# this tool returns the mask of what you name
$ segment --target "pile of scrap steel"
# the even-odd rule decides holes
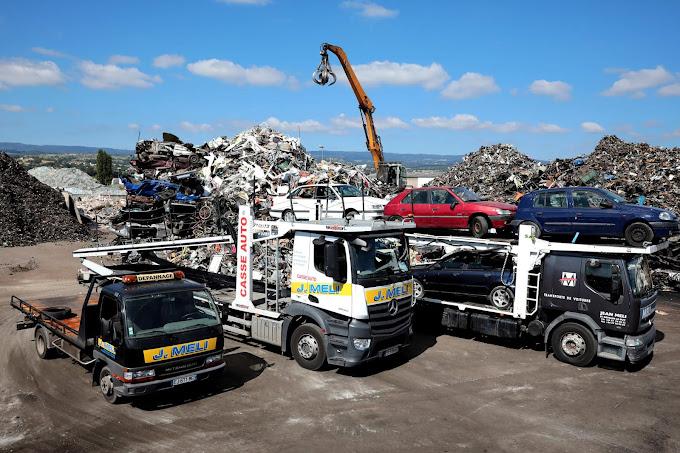
[[[34,245],[39,243],[63,240],[88,240],[90,236],[90,230],[88,226],[79,223],[67,208],[64,197],[60,192],[44,184],[29,174],[19,163],[4,152],[0,152],[0,219],[0,246],[23,246]]]
[[[123,182],[128,193],[126,205],[111,222],[109,229],[118,235],[118,243],[163,239],[172,239],[230,234],[235,236],[234,229],[239,205],[249,204],[255,207],[255,218],[265,220],[269,219],[269,203],[272,197],[285,194],[298,185],[325,183],[348,183],[360,188],[368,195],[381,196],[382,186],[364,174],[364,166],[354,166],[326,161],[316,162],[303,146],[298,138],[289,137],[262,124],[230,138],[218,137],[197,147],[190,143],[185,143],[172,134],[164,133],[163,140],[142,140],[136,144],[136,157],[131,162],[138,172],[134,178],[125,178]],[[166,256],[177,264],[206,270],[214,254],[225,254],[218,246],[176,253]],[[235,262],[228,252],[222,262],[222,272],[228,275],[235,275]],[[254,263],[264,263],[264,258],[257,255]]]

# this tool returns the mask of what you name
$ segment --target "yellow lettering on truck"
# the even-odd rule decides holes
[[[146,350],[143,351],[145,363],[150,363],[173,359],[180,357],[187,356],[216,349],[216,338],[207,339],[181,344]]]

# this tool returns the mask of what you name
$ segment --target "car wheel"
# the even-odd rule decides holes
[[[42,328],[38,327],[35,332],[35,344],[37,355],[42,359],[49,359],[54,355],[55,351],[54,349],[49,347],[47,336]]]
[[[403,217],[402,217],[398,215],[393,215],[389,217],[390,222],[391,221],[399,221],[399,222],[403,221]]]
[[[348,220],[352,220],[359,217],[359,213],[357,211],[353,210],[348,210],[345,215],[345,219]]]
[[[199,161],[199,156],[196,154],[191,154],[189,157],[189,159],[190,163],[194,165],[198,163]]]
[[[108,366],[104,366],[101,370],[99,376],[99,381],[100,389],[104,398],[107,402],[111,404],[115,404],[122,399],[114,392],[113,377],[112,372]]]
[[[480,216],[476,216],[471,220],[470,225],[470,230],[473,237],[478,238],[483,238],[488,232],[489,226],[488,222],[485,217]]]
[[[413,280],[413,286],[414,298],[417,299],[421,299],[424,297],[425,293],[424,286],[420,280],[415,278]]]
[[[294,222],[296,219],[294,212],[290,210],[285,210],[282,215],[282,219],[287,222]]]
[[[643,242],[652,242],[654,235],[653,231],[650,226],[644,223],[640,222],[636,222],[631,224],[626,228],[624,233],[626,242],[628,244],[631,246],[638,247],[643,246]]]
[[[314,324],[304,324],[297,327],[293,333],[291,340],[291,347],[293,356],[298,364],[305,369],[314,370],[320,369],[326,361],[326,354],[323,334],[318,326]]]
[[[596,341],[593,335],[589,329],[580,324],[568,322],[557,327],[552,335],[551,343],[555,357],[559,360],[572,365],[583,367],[589,365],[595,357],[596,353]]]
[[[509,310],[512,306],[513,296],[512,292],[509,287],[503,286],[498,286],[493,289],[489,295],[489,299],[493,306],[501,310]]]
[[[533,222],[529,221],[525,221],[527,222],[522,222],[520,226],[523,225],[528,225],[532,227],[533,229],[533,236],[538,239],[541,235],[541,231],[537,224]]]

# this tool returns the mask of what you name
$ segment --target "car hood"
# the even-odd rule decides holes
[[[672,220],[677,220],[677,215],[671,211],[654,207],[648,206],[636,205],[630,204],[620,205],[629,212],[635,215],[642,217],[647,216],[651,216],[658,219],[659,214],[663,212],[670,212]]]
[[[513,212],[517,210],[517,206],[515,205],[510,204],[501,202],[487,201],[481,201],[477,202],[473,202],[474,205],[485,206],[493,208],[502,209],[513,211]]]

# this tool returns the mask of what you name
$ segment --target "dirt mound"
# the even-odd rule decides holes
[[[80,224],[67,210],[63,196],[60,192],[42,183],[28,173],[19,163],[4,152],[0,152],[0,213],[0,244],[8,246],[23,246],[62,240],[86,240],[90,236],[88,227]]]

